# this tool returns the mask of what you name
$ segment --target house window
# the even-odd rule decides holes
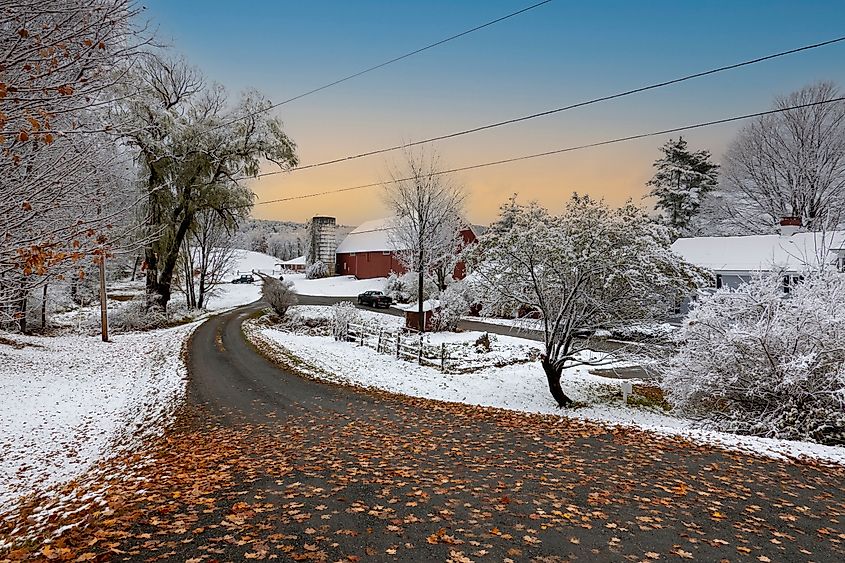
[[[799,275],[787,275],[783,277],[783,291],[785,294],[789,294],[794,286],[803,281],[804,277]]]
[[[350,253],[349,256],[351,257],[355,257],[356,255],[356,253]]]
[[[389,256],[391,254],[390,251],[384,251],[383,250],[382,255]]]

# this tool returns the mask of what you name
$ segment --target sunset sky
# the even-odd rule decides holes
[[[762,1],[677,2],[573,2],[557,0],[534,10],[274,110],[297,145],[302,165],[520,116],[844,35],[845,4],[840,0],[826,2]],[[277,102],[534,3],[526,1],[282,1],[250,2],[145,0],[146,14],[158,28],[159,36],[234,94],[247,87],[255,87]],[[462,166],[769,109],[773,97],[825,78],[845,85],[845,44],[839,44],[622,99],[438,143],[436,149],[447,167]],[[460,173],[458,177],[469,193],[468,217],[475,223],[489,223],[510,193],[538,200],[555,211],[572,191],[585,192],[617,204],[629,197],[641,200],[663,137]],[[401,160],[399,152],[326,167],[263,178],[251,184],[261,201],[385,180],[389,164]],[[354,225],[385,214],[377,188],[255,207],[254,217],[303,221],[316,214],[337,216],[339,223]],[[709,148],[718,162],[739,126],[726,125],[686,133],[692,148]]]

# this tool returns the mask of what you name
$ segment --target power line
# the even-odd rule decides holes
[[[784,51],[688,75],[677,78],[584,101],[557,108],[459,131],[408,143],[369,151],[307,165],[296,167],[290,171],[297,171],[320,167],[385,153],[401,149],[444,140],[555,114],[578,108],[628,96],[710,75],[751,65],[797,53],[839,43],[845,41],[845,35],[837,38]],[[273,171],[256,175],[260,177],[279,174],[288,171]]]
[[[640,134],[542,152],[505,159],[434,172],[430,175],[437,176],[526,160],[625,142],[717,125],[786,112],[804,108],[845,101],[845,96],[837,98],[737,116]],[[258,202],[254,205],[259,205],[312,198],[327,195],[375,187],[384,185],[384,182],[372,183],[325,191]],[[410,177],[397,179],[392,181],[409,181],[415,178]]]
[[[412,51],[354,73],[326,84],[307,91],[262,109],[217,125],[215,129],[231,124],[243,119],[257,115],[334,86],[362,75],[384,67],[472,33],[491,26],[529,11],[551,2],[553,0],[543,0],[529,6],[448,37]]]

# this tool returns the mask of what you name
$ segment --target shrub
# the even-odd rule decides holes
[[[392,271],[385,284],[384,293],[392,298],[395,302],[402,303],[416,302],[418,293],[418,273],[411,271],[401,274],[397,274]],[[438,288],[435,281],[431,275],[426,275],[424,281],[424,298],[427,299],[438,292]]]
[[[360,319],[360,313],[353,303],[348,301],[342,301],[332,306],[332,323],[334,336],[339,339],[345,338],[347,329],[349,323],[357,323]]]
[[[328,276],[328,268],[322,261],[317,261],[307,267],[305,274],[307,279],[316,279],[323,278]]]
[[[464,282],[454,282],[445,289],[439,296],[440,306],[432,315],[432,323],[435,330],[440,330],[455,331],[462,316],[467,315],[474,300],[472,288]]]
[[[168,315],[159,308],[147,309],[144,296],[137,299],[123,303],[118,307],[109,311],[109,327],[114,332],[122,332],[144,330],[149,330],[166,326],[169,322]],[[96,310],[90,317],[90,327],[99,327],[100,317]]]
[[[684,413],[708,419],[721,429],[770,437],[806,440],[829,444],[845,443],[845,338],[845,274],[833,272],[811,273],[785,297],[779,276],[762,276],[734,290],[721,289],[693,310],[676,338],[679,350],[668,366],[662,384],[670,403]]]
[[[269,276],[261,276],[263,281],[262,288],[262,297],[280,317],[284,317],[290,307],[295,305],[299,302],[292,282],[288,281],[282,281]]]

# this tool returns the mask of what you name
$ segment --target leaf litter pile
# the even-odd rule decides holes
[[[49,499],[30,499],[0,524],[0,542],[12,540],[14,546],[0,552],[0,560],[109,561],[238,561],[242,560],[347,561],[647,561],[679,560],[730,561],[845,560],[845,472],[844,468],[763,459],[627,429],[609,429],[596,424],[366,392],[350,394],[350,402],[318,408],[288,405],[282,414],[268,411],[265,424],[239,422],[187,407],[175,426],[143,454],[110,461],[96,482],[83,487],[103,491],[96,503],[82,489],[44,524],[35,526],[33,514],[44,511]]]

